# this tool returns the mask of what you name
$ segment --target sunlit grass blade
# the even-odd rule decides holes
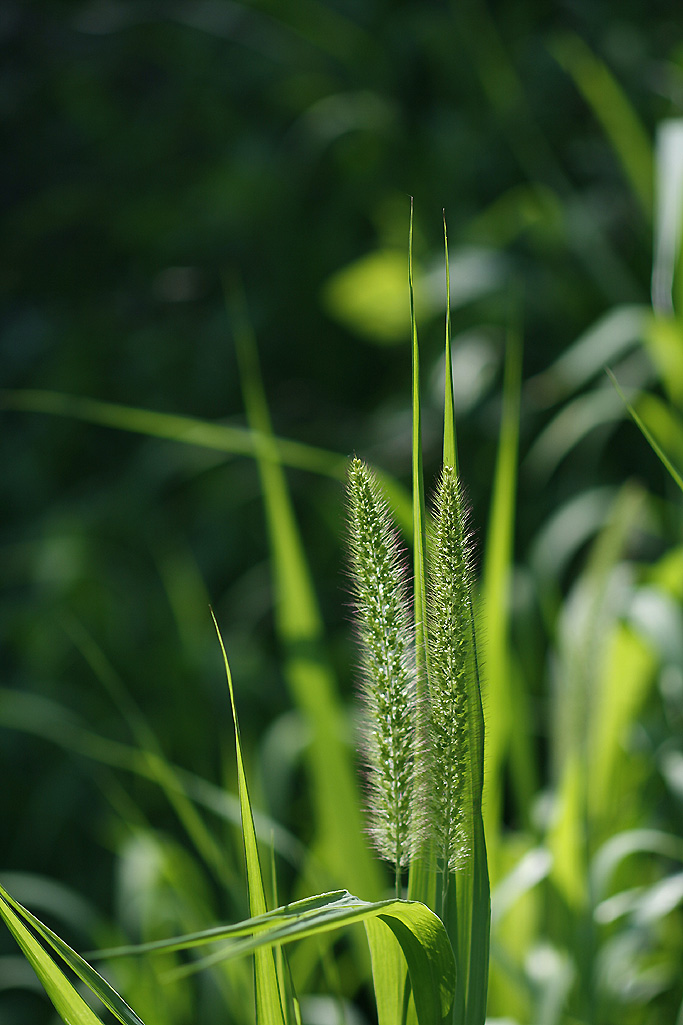
[[[439,487],[430,574],[430,621],[427,642],[429,674],[431,731],[436,728],[439,737],[449,736],[456,745],[447,765],[431,765],[435,773],[434,788],[443,793],[445,780],[452,776],[450,807],[444,807],[435,817],[442,815],[446,848],[441,852],[442,878],[442,913],[456,956],[457,973],[454,1007],[455,1022],[462,1020],[469,1025],[483,1025],[486,1011],[490,931],[490,890],[487,853],[482,814],[482,798],[484,774],[484,725],[473,591],[461,486],[458,476],[456,430],[452,371],[450,305],[447,298],[446,316],[443,469]],[[444,238],[447,293],[450,289],[447,230],[444,214]],[[439,708],[440,697],[445,700],[443,708]]]
[[[553,773],[557,787],[557,810],[548,833],[547,844],[553,858],[551,880],[562,901],[578,920],[588,913],[589,897],[587,874],[592,850],[601,837],[604,823],[590,814],[593,787],[604,771],[609,774],[614,770],[613,751],[596,752],[594,745],[602,740],[595,716],[606,714],[605,703],[613,686],[622,686],[611,677],[615,668],[605,656],[611,654],[609,648],[621,607],[619,596],[619,578],[614,576],[628,538],[640,521],[642,494],[628,486],[619,494],[605,526],[594,542],[586,566],[565,606],[557,648],[556,684],[553,689],[552,726]],[[585,920],[582,946],[574,948],[578,957],[590,956],[589,942],[595,942],[594,924]],[[635,682],[623,680],[624,688],[641,690],[638,671]],[[595,808],[609,811],[609,807],[598,799]]]
[[[444,403],[443,458],[443,467],[451,467],[458,472],[456,430],[454,401],[452,354],[452,343],[450,296],[450,277],[448,243],[446,218],[444,209],[443,216],[446,292],[445,339],[445,380]]]
[[[50,929],[17,902],[0,885],[0,911],[9,926],[8,915],[14,914],[19,921],[23,920],[24,928],[28,924],[34,929],[61,959],[89,988],[118,1019],[124,1025],[144,1025],[139,1017],[101,975]],[[27,947],[22,944],[15,932],[17,939],[33,966],[37,970]],[[55,964],[55,970],[63,975],[63,984],[66,989],[71,984]],[[33,953],[38,954],[32,946]],[[25,942],[27,937],[22,933]],[[43,977],[39,975],[45,986]]]
[[[657,129],[655,155],[656,175],[656,186],[651,293],[653,308],[659,313],[670,315],[674,310],[674,284],[679,263],[683,233],[683,118],[673,118],[662,121]]]
[[[7,893],[0,888],[0,915],[33,969],[61,1018],[69,1025],[103,1025],[102,1021],[89,1007],[64,973],[27,927],[24,921],[9,902]]]
[[[175,812],[199,854],[221,883],[230,883],[233,877],[225,856],[194,805],[187,797],[183,785],[173,767],[165,757],[157,737],[138,706],[104,653],[82,624],[72,618],[64,620],[65,628],[97,678],[106,690],[122,715],[135,739],[149,770],[150,777],[158,783]]]
[[[221,942],[225,944],[205,958],[176,970],[173,974],[194,972],[229,958],[240,957],[260,949],[323,934],[350,925],[377,919],[390,929],[398,942],[408,965],[419,1025],[445,1025],[450,1021],[455,973],[452,951],[443,924],[431,910],[419,902],[388,900],[373,902],[361,900],[342,890],[306,898],[240,923],[216,927],[200,932],[157,942],[102,952],[101,957],[127,956],[131,954],[187,950]]]
[[[416,702],[419,707],[425,705],[427,684],[427,619],[426,596],[426,523],[422,444],[419,350],[415,310],[413,275],[413,201],[411,197],[409,237],[409,289],[411,328],[412,400],[413,425],[412,430],[413,543],[413,570],[416,677]],[[408,898],[420,900],[433,909],[436,904],[436,883],[435,856],[425,849],[424,856],[411,862],[408,884]]]
[[[4,728],[16,730],[51,741],[63,749],[108,767],[128,772],[157,784],[163,778],[164,784],[226,822],[238,824],[242,821],[238,796],[164,759],[167,771],[158,765],[149,751],[106,738],[84,727],[74,715],[55,702],[43,696],[6,688],[0,688],[0,724]],[[303,844],[291,833],[268,816],[256,811],[254,817],[258,837],[264,842],[271,842],[278,854],[297,868],[302,868],[307,854]]]
[[[510,592],[513,565],[522,352],[517,326],[511,328],[507,342],[503,396],[503,407],[489,523],[486,540],[480,607],[482,666],[487,709],[483,808],[490,871],[494,882],[498,871],[497,856],[501,830],[503,766],[512,749],[518,757],[511,756],[518,812],[524,815],[534,790],[530,780],[532,759],[527,728],[530,716],[522,693],[515,692],[513,667],[509,648]]]
[[[0,407],[63,416],[93,424],[209,449],[228,454],[255,457],[262,439],[257,431],[179,415],[169,414],[78,396],[43,390],[17,390],[0,390]],[[292,440],[271,437],[270,442],[284,465],[343,480],[346,472],[346,457]]]
[[[249,906],[253,917],[267,914],[267,907],[257,841],[248,789],[240,739],[240,733],[230,666],[217,622],[212,614],[223,657],[230,698],[235,734],[239,795],[242,817],[242,829],[246,866]],[[281,1003],[280,984],[273,952],[268,949],[256,949],[255,957],[256,1025],[286,1025]]]
[[[601,836],[618,825],[626,793],[631,792],[635,782],[630,771],[632,761],[626,752],[626,743],[634,728],[656,676],[657,658],[650,645],[630,627],[622,623],[616,623],[607,642],[603,666],[596,697],[596,706],[591,722],[588,762],[591,767],[590,787],[588,793],[588,812]]]
[[[338,698],[335,679],[325,653],[323,624],[291,499],[274,437],[261,377],[255,341],[240,293],[236,289],[230,297],[236,347],[248,421],[259,438],[256,456],[261,481],[275,585],[275,620],[285,657],[285,672],[294,700],[312,726],[309,767],[317,823],[316,854],[325,865],[335,882],[347,881],[359,892],[374,895],[380,891],[379,871],[364,842],[359,796],[349,747],[344,740],[344,713]]]
[[[631,417],[658,457],[680,489],[683,491],[683,477],[672,463],[637,412],[632,403],[628,401],[617,380],[611,370],[607,369],[607,373],[618,394],[626,407]]]
[[[551,51],[562,66],[571,76],[602,126],[609,139],[648,221],[652,215],[654,185],[652,147],[647,133],[636,112],[617,80],[608,68],[589,48],[582,38],[574,33],[565,33],[554,40],[551,45]]]

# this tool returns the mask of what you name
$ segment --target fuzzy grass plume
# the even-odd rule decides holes
[[[468,830],[471,781],[469,770],[469,732],[471,728],[469,702],[469,680],[476,667],[472,626],[471,571],[466,524],[461,489],[455,470],[445,465],[438,486],[429,564],[428,610],[429,620],[429,701],[428,728],[430,755],[429,764],[430,783],[428,790],[431,807],[430,820],[437,855],[444,877],[460,867],[472,842]]]
[[[362,694],[365,710],[363,733],[363,750],[368,772],[368,810],[370,835],[380,855],[396,866],[398,887],[400,871],[416,853],[418,838],[415,792],[416,749],[419,735],[416,701],[414,643],[401,558],[395,539],[395,530],[387,507],[380,495],[376,479],[360,459],[353,459],[350,469],[348,483],[350,553],[357,622],[360,636],[363,677]]]

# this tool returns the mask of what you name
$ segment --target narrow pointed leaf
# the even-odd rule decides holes
[[[614,375],[611,370],[607,369],[607,373],[614,387],[624,403],[630,415],[662,463],[668,471],[680,489],[683,491],[683,476],[679,472],[665,453],[631,403],[627,400]]]
[[[6,900],[3,890],[0,894],[0,915],[34,970],[56,1010],[67,1025],[102,1025],[102,1021],[85,1002],[73,985]]]
[[[234,725],[237,760],[239,796],[242,816],[242,826],[246,865],[250,910],[254,916],[266,914],[267,907],[259,857],[257,841],[241,747],[239,726],[236,708],[232,678],[229,664],[218,625],[213,617],[223,657],[228,685]],[[255,954],[256,1008],[257,1025],[285,1025],[280,998],[280,987],[272,951],[259,949]]]
[[[322,619],[287,483],[272,430],[252,331],[239,293],[232,293],[235,338],[248,421],[260,440],[256,453],[266,516],[275,584],[275,613],[276,625],[286,656],[286,676],[295,701],[312,725],[309,763],[318,832],[316,854],[325,864],[335,882],[348,881],[357,891],[373,895],[380,892],[379,871],[364,841],[359,798],[351,750],[344,740],[344,714],[337,692],[336,682],[324,649]]]
[[[526,767],[533,756],[528,752],[529,740],[521,694],[513,694],[513,668],[509,652],[510,589],[513,559],[519,426],[521,371],[521,339],[514,328],[509,335],[506,354],[502,416],[489,523],[486,542],[481,603],[483,670],[487,712],[485,755],[485,790],[483,803],[489,861],[495,878],[501,824],[502,794],[502,771],[505,758],[514,743],[517,754],[516,794],[520,796],[520,812],[529,805],[522,798],[530,798],[524,783],[532,771]]]
[[[255,457],[262,439],[256,430],[108,402],[81,396],[35,389],[0,390],[0,407],[67,417],[89,423],[157,438],[179,442],[228,454]],[[288,439],[271,439],[283,464],[341,480],[345,479],[346,461],[344,456]]]
[[[245,955],[260,949],[318,935],[350,925],[378,919],[392,931],[408,965],[419,1025],[440,1025],[450,1020],[455,971],[451,947],[442,923],[432,911],[419,902],[391,900],[368,902],[355,897],[346,891],[333,891],[296,902],[233,925],[221,926],[168,940],[103,952],[101,956],[111,957],[142,953],[185,950],[225,941],[225,945],[201,960],[176,970],[172,975],[188,974],[226,959]]]
[[[446,289],[445,349],[445,379],[444,412],[443,465],[452,467],[457,471],[457,449],[454,402],[451,332],[450,291],[450,278],[448,244],[446,219],[444,210],[443,218],[445,261]]]
[[[416,656],[416,700],[418,707],[425,704],[427,683],[427,646],[426,587],[426,522],[422,447],[419,351],[415,311],[413,277],[413,202],[411,198],[409,238],[409,289],[411,324],[412,403],[413,420],[412,443],[414,602]],[[411,862],[408,884],[408,895],[410,899],[422,901],[433,909],[436,903],[436,877],[434,856],[427,849],[422,857]]]
[[[11,910],[36,930],[53,950],[109,1009],[124,1025],[144,1025],[136,1013],[101,975],[55,933],[25,908],[17,902],[0,885],[0,899],[10,906]]]

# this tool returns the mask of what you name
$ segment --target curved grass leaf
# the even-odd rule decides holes
[[[63,416],[102,426],[193,445],[235,455],[255,457],[263,439],[257,430],[210,422],[186,416],[164,413],[78,396],[44,390],[0,390],[0,404],[5,408]],[[345,479],[346,459],[341,455],[291,440],[270,438],[270,443],[276,450],[283,464],[341,480]]]
[[[229,664],[217,621],[211,612],[223,657],[230,698],[234,726],[238,776],[238,783],[250,910],[254,916],[267,914],[267,907],[255,829],[241,747],[239,726],[236,708],[232,678]],[[275,960],[272,950],[255,949],[256,1025],[285,1025],[280,993],[281,989]]]
[[[638,115],[617,80],[608,68],[590,49],[578,34],[567,32],[558,37],[551,45],[552,52],[563,68],[570,74],[579,90],[601,124],[641,205],[645,217],[649,219],[652,215],[653,197],[654,192],[652,147],[647,132]]]
[[[660,460],[672,477],[682,492],[683,490],[683,476],[679,472],[665,453],[643,420],[634,407],[628,400],[620,387],[614,374],[608,369],[606,371],[619,396],[622,400],[633,420]]]
[[[256,454],[267,525],[275,585],[275,623],[285,654],[285,672],[294,700],[312,725],[312,740],[309,751],[309,766],[318,829],[316,854],[325,865],[333,882],[347,881],[360,892],[375,894],[381,890],[378,868],[364,841],[359,795],[350,747],[344,740],[344,716],[334,676],[325,651],[323,623],[276,440],[273,435],[253,333],[239,288],[231,292],[234,334],[247,417],[259,441]]]
[[[411,330],[412,396],[413,429],[412,434],[413,539],[414,614],[416,659],[416,702],[419,708],[425,701],[427,681],[426,553],[426,522],[424,480],[422,460],[422,440],[419,352],[414,299],[413,268],[413,201],[411,197],[409,240],[409,286]],[[436,907],[436,883],[435,856],[425,850],[425,857],[412,861],[410,868],[408,886],[408,897],[422,901],[430,907]]]
[[[449,1020],[455,981],[455,969],[451,947],[442,923],[431,910],[419,902],[392,900],[367,902],[341,890],[307,898],[233,925],[221,926],[167,940],[102,952],[99,956],[108,957],[154,952],[187,950],[222,941],[226,944],[205,958],[189,964],[173,973],[189,974],[226,959],[245,955],[266,947],[283,944],[320,934],[356,923],[365,923],[377,919],[391,930],[402,950],[408,966],[419,1025],[436,1025]]]
[[[510,587],[512,570],[519,428],[522,351],[519,335],[512,330],[507,345],[501,427],[485,553],[480,616],[485,624],[483,631],[482,660],[487,709],[484,786],[485,829],[489,861],[495,881],[498,871],[498,846],[500,839],[502,799],[502,772],[507,752],[515,745],[521,752],[521,761],[530,762],[527,728],[529,717],[525,713],[525,696],[513,692],[513,668],[509,652]],[[516,788],[518,807],[522,809],[528,806],[524,798],[529,796],[521,782]]]
[[[674,285],[680,254],[683,229],[683,118],[671,118],[661,122],[657,128],[655,156],[656,176],[656,190],[651,291],[653,308],[659,313],[672,314],[674,309]]]
[[[62,1019],[70,1025],[102,1025],[101,1020],[86,1003],[50,953],[40,944],[28,925],[32,926],[63,962],[71,968],[123,1025],[143,1025],[142,1021],[113,988],[85,961],[52,931],[19,904],[0,885],[0,914],[36,973],[46,992]]]
[[[101,736],[86,728],[73,713],[54,701],[41,695],[0,687],[0,725],[51,741],[63,749],[104,765],[131,773],[151,782],[160,783],[161,770],[154,762],[154,756],[149,751]],[[239,800],[236,795],[179,766],[167,761],[163,782],[164,787],[173,787],[194,803],[225,821],[237,824],[241,822]],[[290,832],[265,813],[255,812],[254,817],[257,835],[262,841],[271,844],[278,854],[298,869],[303,865],[307,853],[304,845]]]

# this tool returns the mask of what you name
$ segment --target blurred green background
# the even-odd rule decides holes
[[[177,929],[178,910],[144,908],[141,863],[155,880],[150,837],[185,864],[178,872],[216,917],[239,918],[245,907],[196,875],[173,813],[157,786],[109,766],[96,738],[129,743],[131,718],[101,682],[115,673],[151,724],[168,759],[216,783],[234,784],[227,694],[207,604],[215,607],[230,655],[257,804],[308,843],[311,811],[302,766],[307,728],[285,685],[274,623],[268,539],[255,460],[34,411],[36,389],[245,426],[229,296],[238,281],[258,347],[275,434],[346,456],[355,451],[407,485],[410,477],[410,369],[407,267],[409,196],[415,203],[416,306],[423,357],[425,461],[429,491],[439,460],[444,298],[442,208],[448,218],[458,438],[478,551],[484,550],[496,455],[506,334],[512,323],[524,337],[511,637],[525,698],[519,713],[534,744],[526,815],[505,792],[503,825],[522,853],[543,832],[541,808],[559,778],[553,688],[572,643],[570,626],[589,552],[626,484],[636,496],[608,567],[627,576],[615,600],[601,602],[606,626],[627,619],[650,644],[656,666],[625,721],[624,750],[641,759],[637,801],[618,828],[656,828],[676,836],[683,826],[683,656],[678,562],[648,606],[635,587],[681,543],[680,496],[602,371],[608,363],[625,389],[651,389],[650,422],[673,457],[682,452],[683,334],[668,295],[676,293],[680,183],[661,136],[661,124],[683,116],[683,36],[677,4],[669,2],[383,2],[379,0],[221,0],[50,2],[5,0],[0,14],[2,151],[1,544],[0,866],[21,899],[38,901],[79,950],[123,935],[142,936],[145,913],[161,932]],[[343,487],[338,476],[289,468],[287,476],[323,616],[328,653],[344,703],[352,707],[354,662],[345,575]],[[613,997],[547,1008],[535,1022],[674,1022],[680,1005],[683,929],[677,900],[657,921],[657,939],[626,951],[638,969],[600,968]],[[4,1024],[51,1019],[6,938],[0,963],[0,1015]],[[177,996],[149,1022],[200,1020]],[[646,870],[638,886],[674,873],[675,859]],[[523,998],[494,1013],[527,1021]],[[649,307],[653,254],[659,287],[657,316]],[[341,960],[342,991],[353,997],[356,978]],[[540,930],[540,950],[572,948]],[[40,895],[43,876],[66,887]]]

